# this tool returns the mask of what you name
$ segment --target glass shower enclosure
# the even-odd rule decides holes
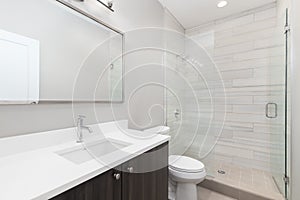
[[[270,18],[262,20],[267,24],[273,23],[275,25],[258,28],[263,22],[252,21],[247,24],[235,24],[239,19],[188,33],[188,36],[180,36],[173,32],[166,33],[167,37],[166,49],[176,43],[181,43],[174,51],[166,51],[164,58],[165,76],[165,122],[171,129],[170,153],[189,156],[201,161],[205,164],[209,177],[230,185],[238,183],[237,187],[243,187],[263,195],[266,191],[282,193],[283,197],[287,195],[287,142],[288,120],[287,116],[288,90],[287,80],[288,68],[288,28],[284,31],[281,21],[282,17],[278,14]],[[256,16],[262,11],[254,11],[248,15]],[[270,7],[263,11],[270,12],[277,7]],[[230,23],[235,25],[226,29]],[[288,20],[286,20],[286,26],[288,27]],[[260,188],[254,188],[257,184]],[[265,184],[261,185],[262,180]]]

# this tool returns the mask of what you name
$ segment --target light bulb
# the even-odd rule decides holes
[[[228,5],[228,2],[226,1],[219,1],[217,5],[218,8],[222,8]]]

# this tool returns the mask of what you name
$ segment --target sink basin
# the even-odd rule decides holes
[[[93,159],[97,159],[114,152],[116,151],[120,151],[124,148],[130,146],[131,144],[116,140],[110,139],[104,139],[100,140],[88,143],[84,143],[79,147],[75,147],[67,149],[57,152],[56,153],[66,159],[76,164],[81,164],[85,162],[89,161]]]

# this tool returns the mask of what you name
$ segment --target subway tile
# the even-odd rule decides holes
[[[214,56],[221,56],[233,54],[249,51],[253,49],[254,45],[255,44],[251,41],[249,42],[241,43],[227,46],[223,47],[215,48],[214,51]]]
[[[233,138],[233,130],[223,129],[222,134],[219,136],[222,138]]]
[[[277,19],[275,18],[271,18],[269,19],[257,22],[251,23],[253,24],[248,24],[246,25],[233,28],[233,34],[236,35],[237,35],[249,32],[253,32],[269,28],[276,27],[277,25]]]
[[[253,69],[246,69],[242,70],[237,70],[223,71],[222,70],[221,75],[224,80],[231,79],[235,79],[248,78],[252,78],[253,76]]]
[[[278,139],[277,135],[273,135],[268,133],[259,132],[255,132],[239,131],[234,131],[233,136],[234,139],[239,138],[241,138],[247,140],[257,140],[263,143],[265,142],[266,145],[266,143],[269,144],[271,142],[275,143],[275,139],[277,144],[278,143],[279,143],[281,139],[280,136]]]
[[[261,123],[265,123],[264,124],[270,123],[270,119],[266,118],[265,115],[255,114],[245,114],[231,113],[227,113],[227,119],[228,121],[241,122]],[[274,119],[272,120],[273,122],[279,124],[277,123],[282,123],[279,118],[278,119]]]
[[[225,128],[228,128],[235,131],[253,131],[253,123],[233,122],[226,121],[225,124]]]
[[[277,12],[277,8],[275,7],[270,9],[269,9],[259,12],[255,13],[254,16],[255,21],[259,21],[264,20],[270,18],[276,18]]]
[[[269,153],[259,152],[254,151],[254,155],[253,153],[254,159],[258,160],[262,160],[262,161],[266,160],[270,160],[271,159],[271,155]]]
[[[248,79],[237,79],[233,80],[233,87],[244,87],[261,86],[269,86],[278,85],[282,85],[284,84],[284,80],[271,80],[260,78],[250,78]]]
[[[251,96],[238,96],[236,97],[228,97],[226,98],[227,102],[227,104],[238,105],[244,104],[248,105],[253,103],[253,97]]]
[[[215,39],[214,37],[215,41],[215,45],[217,48],[218,46],[216,43],[218,41],[223,41],[229,39],[231,39],[233,35],[232,29],[226,29],[228,30],[214,31]],[[230,44],[232,44],[231,42]]]
[[[253,32],[246,32],[242,34],[233,36],[231,30],[231,35],[228,35],[227,38],[224,34],[222,38],[218,33],[218,31],[215,35],[215,45],[216,47],[220,47],[237,44],[246,42],[255,41],[258,39],[266,39],[273,38],[274,36],[275,28],[273,27],[269,28],[267,28],[262,30],[258,30]]]
[[[249,167],[250,166],[254,168],[263,170],[268,171],[270,171],[270,166],[269,162],[265,161],[264,162],[260,161],[257,161],[253,159],[238,158],[234,158],[233,163],[233,164],[238,165],[245,167]]]
[[[232,146],[228,146],[217,144],[215,147],[215,153],[225,155],[237,156],[239,157],[251,159],[253,156],[253,151],[241,148],[234,147]]]
[[[269,133],[282,135],[280,134],[284,133],[284,126],[280,125],[272,124],[272,128],[269,124],[254,124],[254,132],[261,133]]]
[[[272,143],[269,141],[264,141],[256,139],[248,138],[240,138],[234,137],[234,139],[225,141],[226,140],[221,140],[217,143],[219,144],[231,146],[242,149],[246,149],[257,152],[262,152],[267,153],[278,154],[279,152],[279,148],[275,145],[280,145],[278,144]],[[269,160],[265,160],[265,161],[269,163]]]
[[[283,66],[285,66],[285,54],[282,55],[271,57],[269,62],[270,66],[275,66],[273,65],[278,66],[279,66],[279,65],[283,67],[284,68]]]
[[[274,37],[276,36],[273,36],[270,38],[259,39],[254,42],[254,48],[257,49],[267,48],[271,47],[280,46],[283,48],[285,47],[283,46],[285,41],[284,40],[284,36],[283,38],[281,34],[280,36]]]
[[[285,97],[283,92],[281,95],[276,96],[272,95],[268,96],[255,96],[254,99],[253,103],[256,104],[267,105],[265,104],[274,102],[277,103],[278,107],[279,106],[278,110],[280,110],[280,105],[282,109],[282,107],[284,102],[284,99]]]
[[[222,71],[235,70],[245,69],[249,69],[257,67],[268,67],[270,62],[270,59],[268,58],[263,58],[259,59],[245,60],[238,61],[234,61],[219,63],[217,63],[218,68]]]
[[[218,21],[218,24],[216,24],[215,29],[217,31],[225,30],[235,28],[233,27],[238,27],[249,24],[254,22],[254,14],[250,14],[248,15],[231,20],[227,21]]]
[[[271,66],[269,68],[263,67],[254,68],[254,78],[258,78],[275,79],[280,79],[282,83],[282,79],[284,78],[283,74],[285,73],[285,69],[282,65],[278,64],[280,65],[273,66],[269,65]]]
[[[233,62],[233,56],[231,55],[228,55],[224,56],[214,56],[213,58],[214,64],[215,62],[218,66],[219,65],[223,63],[226,63]]]
[[[227,88],[226,91],[226,96],[229,97],[246,96],[262,96],[275,95],[282,94],[276,91],[272,92],[273,91],[258,91],[252,90],[254,91],[247,91],[245,88],[244,91],[232,90],[237,88]],[[216,96],[220,94],[219,93],[215,93]],[[247,88],[249,87],[244,87]]]
[[[247,91],[250,92],[262,92],[270,95],[275,93],[276,92],[280,92],[284,91],[284,86],[279,85],[275,85],[273,86],[253,86],[255,87],[249,86],[250,87],[230,88],[226,89],[227,92],[234,93]]]
[[[232,112],[235,113],[241,113],[258,114],[265,114],[265,105],[233,105],[233,107]]]
[[[271,47],[273,48],[268,48],[264,49],[254,50],[247,52],[234,55],[233,59],[235,60],[233,61],[240,61],[256,59],[267,58],[273,57],[280,56],[284,55],[284,48],[280,47]]]

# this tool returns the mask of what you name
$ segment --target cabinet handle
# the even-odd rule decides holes
[[[113,175],[116,180],[119,180],[121,176],[119,173],[116,173]]]
[[[127,168],[129,173],[133,173],[134,169],[133,167],[129,167]]]

